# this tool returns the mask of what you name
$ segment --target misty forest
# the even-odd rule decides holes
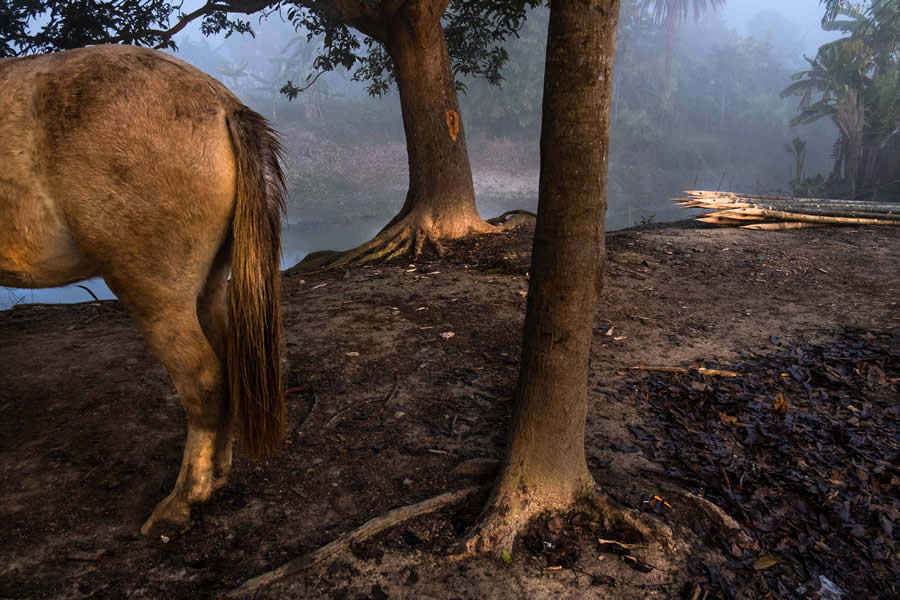
[[[0,525],[0,598],[532,598],[839,599],[900,597],[900,90],[900,3],[895,0],[291,0],[98,1],[12,0],[0,6]]]

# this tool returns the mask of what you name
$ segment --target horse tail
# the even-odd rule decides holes
[[[259,458],[271,454],[280,447],[285,427],[285,402],[282,384],[281,353],[282,331],[280,308],[281,221],[285,210],[283,173],[280,166],[281,148],[276,134],[262,116],[243,106],[227,116],[227,123],[236,159],[236,198],[232,228],[232,277],[228,295],[230,316],[226,360],[229,395],[240,441],[250,457]]]

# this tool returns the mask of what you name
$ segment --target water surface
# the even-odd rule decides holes
[[[373,214],[326,219],[312,215],[307,218],[291,217],[283,230],[283,245],[282,267],[287,268],[296,264],[308,253],[321,250],[343,250],[352,248],[372,238],[390,220],[391,214]],[[65,287],[40,289],[0,288],[0,311],[18,304],[37,303],[69,303],[92,301],[91,295],[77,284],[86,287],[100,299],[111,299],[115,297],[101,278],[96,278]],[[659,222],[684,218],[688,216],[680,209],[660,205],[655,214],[632,209],[611,200],[610,209],[607,214],[607,230],[612,231],[638,224],[649,219]],[[537,210],[537,189],[527,193],[506,194],[500,193],[479,195],[479,210],[486,219],[513,209]]]

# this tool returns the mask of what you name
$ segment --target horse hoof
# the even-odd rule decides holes
[[[141,534],[147,537],[155,538],[172,539],[188,530],[190,526],[190,505],[185,502],[180,502],[170,497],[164,500],[156,507],[151,515],[140,529]]]
[[[211,489],[213,492],[217,491],[226,485],[228,481],[228,475],[223,476],[214,478],[211,484]]]

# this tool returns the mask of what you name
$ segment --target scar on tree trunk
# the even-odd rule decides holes
[[[400,19],[392,19],[384,45],[392,57],[400,98],[408,156],[410,179],[408,192],[402,209],[372,240],[345,252],[326,251],[310,254],[298,265],[303,269],[333,268],[386,260],[408,254],[418,255],[428,243],[440,254],[440,240],[458,238],[479,233],[490,233],[509,228],[508,224],[496,225],[482,219],[477,210],[471,171],[456,89],[443,30],[438,19],[432,21],[417,19],[413,14],[411,23]]]

